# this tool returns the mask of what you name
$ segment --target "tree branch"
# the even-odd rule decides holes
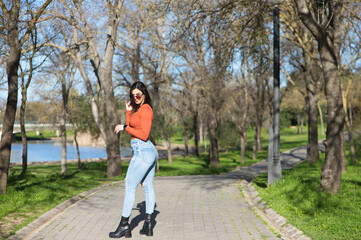
[[[294,0],[295,3],[298,11],[298,14],[300,18],[305,25],[317,39],[321,39],[323,35],[325,35],[324,31],[322,29],[316,21],[314,20],[305,0]]]
[[[45,10],[48,5],[53,1],[51,0],[47,0],[41,7],[38,11],[35,16],[31,21],[23,37],[21,38],[20,43],[21,47],[24,43],[24,42],[28,40],[30,32],[31,32],[38,20],[42,14]]]

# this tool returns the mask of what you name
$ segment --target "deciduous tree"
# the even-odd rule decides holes
[[[0,191],[4,194],[6,193],[7,185],[8,172],[10,160],[11,144],[16,111],[17,107],[18,89],[18,71],[22,46],[28,39],[30,33],[45,10],[52,0],[46,0],[37,10],[34,4],[27,4],[24,6],[30,6],[33,8],[28,10],[37,13],[32,18],[28,16],[31,21],[26,21],[26,25],[21,27],[20,23],[21,15],[20,16],[21,6],[21,0],[13,0],[10,2],[5,2],[1,0],[0,5],[4,21],[4,28],[7,33],[7,39],[6,41],[9,47],[9,54],[7,59],[6,68],[8,88],[8,95],[3,124],[2,135],[0,143]]]
[[[326,155],[324,164],[322,168],[320,187],[326,191],[332,193],[336,193],[340,191],[341,177],[342,170],[341,166],[342,160],[342,138],[344,123],[344,115],[341,85],[339,73],[340,61],[340,54],[342,30],[342,9],[344,1],[340,0],[320,1],[294,0],[297,8],[298,14],[301,20],[311,32],[317,41],[325,82],[325,93],[327,101],[327,127],[326,140],[324,143],[326,147]]]

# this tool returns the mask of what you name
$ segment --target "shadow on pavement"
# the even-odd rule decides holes
[[[145,208],[145,201],[143,201],[139,203],[138,202],[136,208],[133,208],[133,210],[137,210],[139,211],[138,215],[131,219],[130,226],[132,230],[136,228],[140,223],[140,222],[144,221],[146,217]],[[155,209],[152,215],[152,226],[155,227],[156,223],[157,225],[156,218],[157,216],[160,212],[156,210]],[[157,207],[156,205],[155,207]]]

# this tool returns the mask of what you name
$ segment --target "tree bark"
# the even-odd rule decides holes
[[[345,138],[343,130],[340,134],[341,140],[341,150],[340,148],[341,154],[341,165],[342,173],[346,172],[347,170],[346,154],[345,149]]]
[[[113,63],[113,59],[115,48],[115,43],[117,39],[117,31],[120,19],[120,9],[122,5],[119,1],[115,1],[114,6],[109,9],[110,17],[109,15],[108,25],[107,42],[103,66],[101,70],[101,82],[103,86],[105,96],[106,106],[106,112],[108,119],[107,145],[111,145],[107,149],[107,158],[108,162],[107,175],[109,177],[117,176],[122,174],[121,159],[120,155],[119,140],[118,135],[114,133],[114,129],[116,125],[120,122],[117,114],[116,103],[115,99],[112,79]]]
[[[83,32],[87,39],[89,44],[91,63],[99,85],[103,91],[105,102],[104,101],[107,121],[102,117],[103,113],[103,105],[98,106],[89,78],[82,64],[82,57],[79,49],[76,49],[76,63],[83,78],[90,98],[92,108],[92,112],[96,122],[105,141],[107,154],[107,176],[111,177],[123,174],[122,173],[119,140],[118,136],[113,131],[116,125],[120,122],[117,112],[112,79],[113,63],[113,59],[115,48],[115,43],[117,39],[117,31],[121,15],[120,11],[122,7],[123,1],[118,0],[113,3],[108,5],[109,12],[107,37],[106,42],[104,59],[101,62],[96,46],[92,32],[87,24],[84,27]],[[82,21],[86,24],[86,20],[81,11],[80,3],[76,2],[75,5]],[[77,33],[75,26],[74,27],[74,40],[75,44],[78,44]]]
[[[321,134],[324,135],[325,135],[324,127],[323,116],[322,110],[320,105],[321,104],[317,103],[317,106],[319,114],[321,126]]]
[[[348,132],[348,136],[350,145],[351,163],[353,165],[357,164],[356,163],[356,154],[354,145],[353,132],[353,128],[351,119],[351,115],[350,117],[346,116],[345,118]],[[351,107],[349,110],[349,114],[351,114]],[[347,113],[346,114],[347,116]]]
[[[308,140],[309,144],[308,153],[308,162],[311,164],[315,163],[319,158],[318,143],[318,123],[317,114],[318,116],[317,109],[317,99],[315,86],[312,82],[310,77],[306,72],[305,83],[306,81],[307,98],[306,96],[307,101],[308,123]]]
[[[247,131],[243,132],[241,130],[240,134],[241,150],[241,164],[244,164],[245,162],[245,155],[247,148]]]
[[[25,34],[19,41],[19,26],[20,0],[13,0],[10,11],[7,10],[5,5],[2,0],[0,2],[0,6],[3,12],[3,17],[7,34],[7,42],[9,45],[9,56],[6,62],[6,69],[8,84],[8,95],[5,110],[2,133],[0,144],[0,189],[1,193],[5,194],[7,190],[7,182],[10,160],[11,147],[13,130],[17,105],[18,89],[18,71],[22,46],[27,39],[35,24],[45,9],[50,4],[51,0],[47,0],[41,7],[36,14],[34,18],[32,18],[26,30],[25,28]]]
[[[188,124],[186,120],[187,119],[183,119],[183,123],[184,129],[183,137],[185,150],[185,157],[188,158],[189,156],[189,148],[188,144],[189,140],[189,135]]]
[[[219,168],[219,162],[218,143],[218,136],[217,134],[218,124],[215,116],[211,115],[210,117],[209,115],[209,126],[208,126],[210,142],[210,152],[209,150],[210,155],[209,160],[209,164],[214,167]]]
[[[257,127],[255,128],[254,139],[252,151],[252,159],[254,160],[256,159],[257,145]]]
[[[19,40],[19,31],[18,26],[20,6],[20,0],[16,1],[13,1],[13,5],[10,11],[5,13],[5,17],[8,21],[6,26],[8,34],[7,35],[7,41],[10,47],[9,52],[9,56],[6,63],[6,69],[8,85],[8,94],[5,111],[3,122],[2,134],[0,144],[0,189],[3,194],[5,194],[7,189],[7,182],[10,159],[11,147],[13,132],[13,127],[15,119],[16,110],[17,106],[18,88],[18,70],[20,58],[21,50],[21,46]]]
[[[67,173],[67,140],[66,127],[65,122],[66,124],[66,110],[64,109],[63,108],[62,113],[60,119],[60,123],[59,125],[61,133],[61,174],[63,175]]]
[[[323,71],[325,76],[325,93],[327,101],[327,121],[326,150],[325,162],[322,168],[320,187],[328,192],[335,193],[339,192],[340,190],[342,167],[342,155],[343,147],[341,134],[343,134],[344,119],[344,114],[340,81],[338,70],[338,65],[336,56],[332,51],[329,45],[325,41],[320,41],[320,54],[323,67]]]
[[[172,164],[172,155],[171,142],[171,138],[172,137],[168,136],[166,141],[167,143],[167,152],[168,158],[167,156],[168,160],[168,164]]]
[[[27,152],[28,154],[27,147],[28,147],[27,142],[26,132],[25,125],[25,118],[26,100],[27,96],[26,91],[26,89],[22,88],[22,93],[21,91],[22,96],[20,110],[20,121],[21,135],[23,148],[22,157],[22,170],[21,175],[25,175],[25,174],[27,170],[28,157]]]
[[[345,120],[340,77],[338,72],[340,58],[339,54],[341,45],[341,27],[342,15],[341,13],[343,2],[342,0],[325,1],[323,5],[312,6],[311,11],[305,0],[295,0],[296,5],[300,19],[315,37],[318,43],[318,49],[321,61],[325,82],[325,92],[327,103],[327,131],[326,140],[324,143],[326,148],[325,161],[322,167],[321,179],[320,184],[320,188],[330,193],[336,193],[340,191],[342,168],[342,155],[343,147],[341,134],[342,134]],[[316,14],[321,15],[321,18],[312,18]]]
[[[195,150],[195,154],[198,158],[199,156],[199,136],[198,132],[199,134],[198,127],[199,129],[198,122],[198,111],[195,111],[193,114],[193,128],[194,136]],[[201,129],[200,130],[201,132]]]
[[[77,157],[78,169],[82,168],[81,167],[81,160],[80,156],[79,145],[77,139],[77,132],[75,129],[74,133],[74,137],[73,137],[76,147]]]

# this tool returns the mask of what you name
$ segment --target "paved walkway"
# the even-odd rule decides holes
[[[262,220],[241,190],[244,185],[240,183],[243,178],[249,180],[258,175],[267,171],[267,162],[263,161],[249,167],[244,167],[223,175],[195,176],[155,177],[156,203],[154,236],[150,239],[159,240],[217,240],[254,239],[291,239],[286,235],[274,229],[273,225]],[[31,224],[18,231],[11,239],[64,239],[71,240],[94,239],[99,240],[108,239],[108,233],[116,229],[119,222],[124,194],[124,181],[101,187],[72,199],[45,214]],[[136,204],[131,217],[132,239],[146,239],[149,237],[138,235],[144,221],[144,191],[139,187],[136,196]],[[283,168],[291,168],[306,158],[306,147],[301,147],[281,154]]]

